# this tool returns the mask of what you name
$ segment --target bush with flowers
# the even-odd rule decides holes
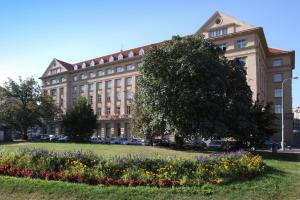
[[[140,185],[160,187],[167,187],[188,186],[203,185],[209,183],[216,184],[220,184],[236,180],[244,180],[261,174],[266,170],[266,166],[260,155],[254,155],[249,152],[242,151],[227,153],[221,153],[195,157],[194,159],[184,159],[172,157],[167,158],[153,157],[149,157],[141,155],[129,155],[122,157],[116,157],[106,158],[97,156],[90,152],[68,152],[60,153],[39,149],[21,149],[14,153],[4,152],[0,153],[0,174],[4,175],[20,177],[40,178],[47,180],[58,180],[79,183],[111,185],[136,186]]]

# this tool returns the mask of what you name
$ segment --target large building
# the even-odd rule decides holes
[[[51,62],[42,76],[43,86],[44,90],[56,100],[57,104],[61,106],[64,110],[70,106],[80,96],[85,96],[92,106],[94,110],[98,115],[98,128],[97,133],[103,137],[131,137],[130,124],[132,105],[132,98],[136,88],[136,80],[139,75],[137,68],[142,65],[142,60],[143,56],[152,45],[140,47],[72,64],[56,59]],[[268,46],[263,29],[262,27],[253,26],[220,12],[216,12],[193,34],[198,35],[202,35],[211,40],[221,48],[225,50],[225,56],[229,59],[237,58],[244,63],[247,73],[247,80],[253,92],[253,100],[258,99],[265,101],[272,101],[274,104],[274,112],[280,117],[282,110],[281,99],[284,94],[285,134],[287,143],[293,144],[293,138],[292,129],[293,125],[292,106],[292,91],[291,81],[286,81],[284,92],[282,91],[281,86],[282,81],[292,77],[292,71],[295,66],[295,52],[272,48]],[[280,141],[281,139],[280,129],[274,137],[275,140]],[[58,127],[52,127],[53,132],[58,130]],[[280,119],[277,124],[280,125]]]

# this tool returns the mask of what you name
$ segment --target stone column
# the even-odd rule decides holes
[[[93,82],[93,107],[94,113],[97,113],[97,107],[98,109],[97,102],[97,83],[95,82]]]
[[[107,114],[105,113],[106,109],[106,83],[104,80],[102,83],[102,95],[101,106],[102,104],[101,111],[102,115],[103,115]]]
[[[123,115],[125,114],[126,110],[126,80],[124,79],[127,79],[123,77],[121,80],[121,86],[120,95],[121,99],[120,108],[120,114]]]
[[[115,113],[115,90],[116,92],[115,87],[115,81],[113,78],[111,81],[111,103],[110,101],[111,107],[111,115],[114,115]]]
[[[121,125],[120,129],[121,127],[121,137],[124,138],[125,136],[125,123],[124,122],[120,122],[120,127]]]

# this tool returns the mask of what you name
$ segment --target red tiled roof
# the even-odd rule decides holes
[[[124,58],[128,57],[128,56],[131,51],[135,54],[133,55],[138,55],[141,48],[142,49],[145,51],[145,52],[149,50],[151,46],[158,46],[162,43],[160,41],[159,43],[155,43],[153,44],[140,47],[139,47],[132,49],[127,50],[118,52],[113,54],[111,54],[104,56],[88,60],[73,64],[73,66],[78,65],[79,68],[79,70],[84,62],[87,66],[91,66],[90,65],[93,60],[97,65],[102,58],[105,61],[103,62],[108,62],[110,57],[113,56],[115,61],[117,59],[119,54],[122,53],[123,57]]]
[[[275,48],[268,48],[270,53],[273,54],[279,54],[284,53],[288,53],[289,51],[279,49]]]
[[[57,59],[56,60],[68,70],[73,70],[73,65]]]

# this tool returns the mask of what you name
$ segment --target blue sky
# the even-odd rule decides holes
[[[193,33],[217,10],[222,11],[230,15],[254,25],[263,27],[269,46],[283,49],[296,51],[296,68],[293,76],[300,76],[300,65],[298,68],[300,48],[299,38],[300,32],[299,20],[300,16],[300,1],[294,0],[277,1],[273,0],[253,0],[249,1],[223,0],[180,0],[128,0],[124,1],[118,0],[109,0],[105,1],[95,0],[18,0],[0,0],[0,86],[10,77],[16,79],[20,76],[25,77],[32,76],[39,77],[54,57],[70,63],[78,62],[118,51],[122,48],[123,50],[170,39],[172,35],[185,35]],[[300,106],[300,80],[293,81],[293,106]]]

